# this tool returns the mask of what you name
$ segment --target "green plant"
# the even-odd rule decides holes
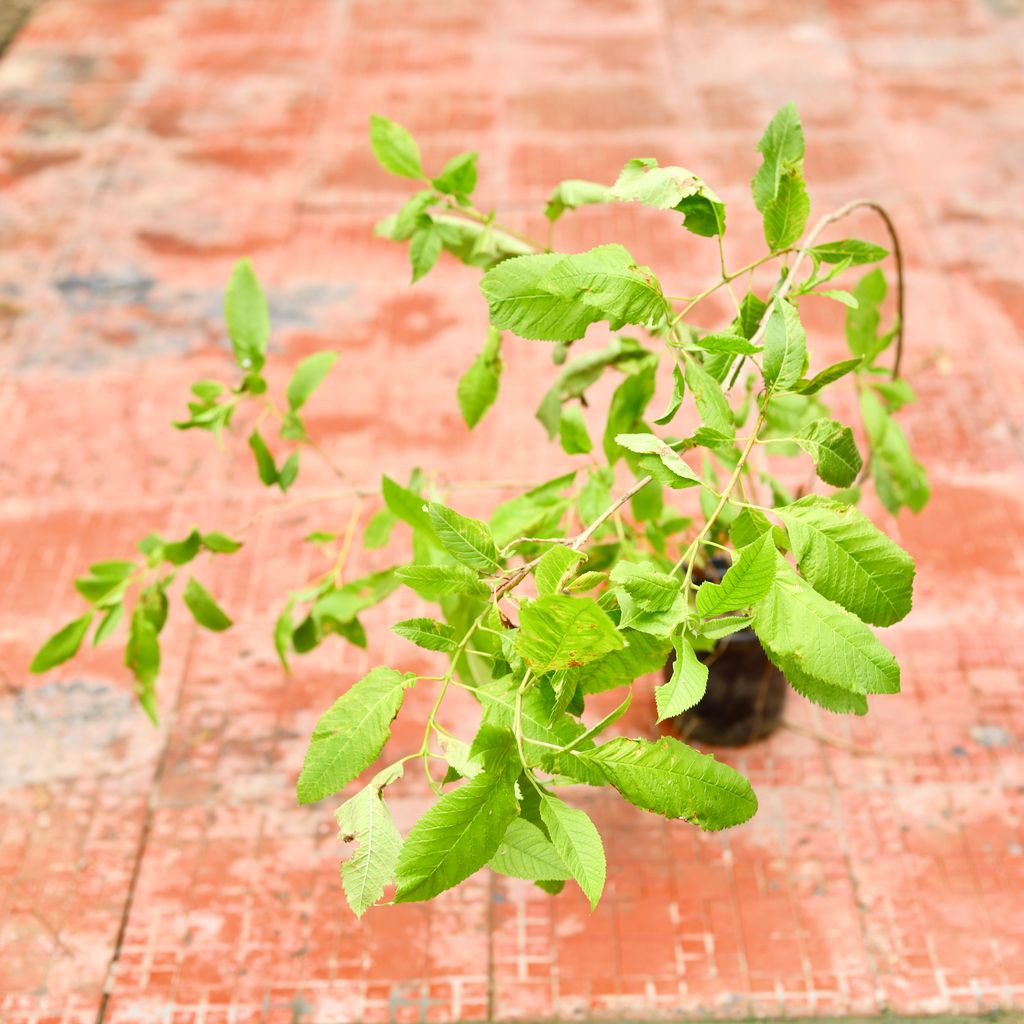
[[[381,770],[337,811],[343,838],[357,845],[341,870],[348,901],[360,915],[396,880],[395,902],[430,899],[486,865],[555,892],[573,878],[595,905],[606,878],[602,840],[588,816],[556,795],[565,784],[611,786],[640,808],[715,830],[746,821],[758,806],[748,781],[735,770],[675,739],[599,738],[629,707],[634,681],[674,660],[673,674],[654,690],[659,722],[692,707],[705,691],[709,670],[697,655],[748,626],[797,691],[834,712],[865,713],[868,695],[899,690],[899,666],[868,626],[889,626],[910,612],[914,568],[910,557],[854,507],[869,475],[887,509],[922,508],[928,484],[892,414],[914,396],[898,374],[902,327],[902,272],[895,323],[882,330],[885,275],[873,268],[847,291],[833,285],[843,272],[885,259],[886,250],[862,240],[821,241],[823,230],[862,206],[880,212],[900,254],[889,217],[873,203],[853,202],[819,220],[801,242],[810,207],[802,171],[805,141],[792,105],[777,113],[758,145],[764,161],[753,180],[753,201],[763,217],[767,253],[737,271],[728,272],[724,250],[725,206],[703,181],[685,169],[632,159],[612,187],[579,180],[561,182],[547,204],[548,240],[540,244],[473,207],[477,154],[460,153],[431,179],[409,132],[382,117],[372,118],[371,144],[382,167],[421,186],[378,233],[407,244],[415,282],[446,252],[480,270],[492,327],[456,394],[466,423],[475,426],[498,396],[504,333],[552,343],[556,376],[536,412],[548,435],[585,464],[498,505],[487,523],[461,515],[420,472],[404,485],[384,476],[381,506],[364,528],[363,545],[382,548],[398,524],[412,529],[412,561],[358,579],[344,580],[344,563],[361,521],[361,502],[341,535],[319,531],[306,538],[329,558],[327,571],[287,597],[273,636],[283,666],[333,635],[366,646],[360,614],[402,585],[440,607],[440,616],[399,621],[392,629],[412,643],[447,657],[448,669],[427,678],[380,666],[345,691],[317,723],[297,785],[300,802],[318,801],[339,792],[375,763],[410,686],[437,688],[419,749]],[[240,407],[256,407],[249,442],[262,484],[285,491],[295,482],[304,450],[328,458],[305,429],[302,407],[330,370],[336,355],[320,352],[298,365],[280,404],[271,399],[262,373],[270,327],[265,298],[248,261],[235,268],[226,296],[226,323],[241,377],[235,385],[200,380],[180,428],[228,432]],[[125,658],[144,708],[155,721],[160,637],[176,572],[204,552],[227,557],[241,545],[224,534],[195,532],[172,542],[152,534],[140,543],[141,559],[97,563],[75,584],[91,608],[45,643],[31,667],[41,672],[73,656],[94,623],[97,644],[128,620]],[[627,202],[656,207],[717,247],[720,279],[694,296],[667,296],[655,275],[616,243],[569,255],[553,251],[552,234],[561,215],[582,205]],[[812,374],[798,304],[813,294],[844,303],[850,357]],[[411,762],[420,762],[438,799],[403,841],[383,797]],[[482,712],[476,737],[455,737],[442,722],[443,701],[451,686],[475,694]],[[775,456],[808,461],[831,494],[794,497],[766,467]],[[841,380],[857,389],[867,450],[863,461],[852,429],[833,419],[821,396]],[[736,317],[719,332],[698,331],[686,319],[702,300],[723,287],[734,297]],[[232,622],[203,584],[190,575],[182,597],[201,627],[222,631]],[[582,410],[593,385],[610,373],[622,376],[609,402],[597,456]],[[649,343],[625,335],[577,355],[575,348],[593,323],[643,328]],[[622,687],[622,703],[595,725],[581,719],[588,695]],[[672,396],[663,414],[647,421],[660,360],[671,365]],[[720,582],[701,581],[701,569],[716,551],[733,560]],[[683,437],[669,432],[677,414],[693,405],[701,424]],[[779,267],[775,285],[761,296],[753,288],[754,270],[770,263]],[[271,422],[289,453],[280,463],[263,436]],[[676,510],[671,494],[692,489],[694,519]],[[617,469],[632,481],[616,492]],[[879,361],[893,347],[894,369]]]

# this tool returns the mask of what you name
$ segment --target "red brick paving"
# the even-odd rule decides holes
[[[107,1024],[271,1024],[968,1011],[1024,1006],[1024,588],[1019,540],[1024,536],[1024,269],[1024,14],[1017,0],[682,0],[528,4],[393,0],[48,0],[0,65],[0,402],[5,430],[0,475],[0,1017],[10,1024],[93,1024],[102,1003]],[[369,234],[403,190],[374,167],[365,139],[368,113],[383,111],[415,129],[428,160],[479,146],[484,197],[534,229],[548,187],[567,175],[610,180],[627,157],[652,154],[694,167],[730,202],[730,259],[755,252],[758,230],[747,195],[758,131],[786,99],[799,103],[809,135],[808,176],[818,211],[861,193],[888,203],[905,235],[909,258],[908,367],[923,400],[907,417],[909,433],[933,472],[935,498],[924,515],[890,524],[921,565],[915,613],[887,636],[904,663],[905,694],[876,702],[867,720],[834,719],[793,698],[789,718],[869,752],[863,755],[789,730],[731,759],[755,782],[762,810],[749,826],[712,836],[647,816],[607,794],[580,794],[608,837],[609,891],[593,916],[577,892],[552,900],[527,884],[481,875],[432,904],[373,911],[358,925],[342,905],[331,806],[296,807],[292,787],[314,717],[369,660],[351,649],[327,648],[286,679],[275,664],[268,633],[280,593],[315,571],[310,555],[280,538],[348,520],[351,503],[299,507],[255,520],[244,553],[212,566],[212,583],[241,626],[225,636],[196,635],[180,614],[172,619],[161,696],[165,726],[155,733],[135,708],[116,651],[99,651],[37,680],[24,671],[35,644],[76,607],[68,576],[95,556],[117,557],[148,529],[240,524],[264,503],[243,450],[237,459],[169,428],[193,379],[229,372],[217,307],[233,259],[248,253],[272,292],[276,377],[317,346],[338,347],[344,362],[309,411],[313,429],[356,480],[442,464],[452,480],[541,480],[564,463],[521,414],[534,406],[548,371],[544,346],[509,344],[503,403],[470,438],[453,407],[454,382],[482,340],[486,317],[473,273],[447,263],[409,292],[404,254]],[[568,220],[559,240],[571,248],[622,237],[672,285],[709,279],[715,262],[704,244],[635,209],[593,209]],[[378,622],[369,659],[415,669],[416,657]],[[414,779],[392,803],[406,826],[427,802]],[[620,724],[642,734],[654,721],[649,696]],[[298,495],[331,487],[330,478],[309,464]],[[819,353],[838,344],[825,312],[814,328]],[[407,718],[391,743],[396,756],[417,742]],[[499,494],[477,489],[463,500],[485,512]],[[373,552],[357,568],[385,564],[389,553]]]

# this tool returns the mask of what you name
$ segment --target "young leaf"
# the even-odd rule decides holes
[[[731,440],[735,435],[735,427],[728,401],[719,383],[694,359],[686,358],[686,382],[692,393],[702,421],[705,426]]]
[[[635,453],[656,455],[661,464],[668,470],[671,476],[667,481],[670,486],[678,488],[693,486],[699,486],[702,482],[700,478],[679,455],[662,440],[649,433],[647,434],[618,434],[615,438],[616,443],[627,450]]]
[[[468,196],[474,191],[477,181],[477,167],[478,153],[470,151],[459,154],[449,160],[438,177],[433,179],[432,183],[437,190],[446,194],[461,196]]]
[[[697,611],[702,617],[748,608],[765,596],[772,585],[775,574],[775,548],[772,534],[769,530],[748,546],[736,552],[736,560],[723,577],[720,584],[705,582],[698,588],[696,600]]]
[[[395,175],[420,180],[423,176],[419,149],[411,134],[404,127],[385,117],[374,114],[370,120],[370,140],[373,151],[378,161],[384,169]]]
[[[244,258],[235,265],[225,297],[225,318],[236,362],[241,369],[258,373],[264,364],[266,348],[270,330],[270,323],[267,301],[249,260]]]
[[[860,356],[852,359],[840,361],[821,371],[809,380],[798,381],[793,390],[801,394],[810,396],[818,393],[821,389],[860,367],[863,361]]]
[[[457,388],[457,399],[465,422],[471,429],[477,424],[497,398],[503,365],[500,355],[501,332],[490,326],[483,350],[459,381]]]
[[[281,491],[286,492],[294,482],[297,477],[299,468],[299,455],[298,451],[293,451],[284,461],[277,473],[277,483]]]
[[[352,856],[341,864],[341,875],[346,898],[353,912],[359,917],[383,896],[385,888],[393,879],[403,840],[383,798],[383,788],[401,776],[403,766],[399,764],[380,773],[354,797],[343,803],[336,813],[340,840],[345,843],[355,842],[357,846]]]
[[[455,651],[457,644],[454,627],[431,618],[421,617],[401,621],[391,627],[393,632],[422,648],[435,651]]]
[[[572,874],[566,866],[552,842],[537,825],[521,817],[513,820],[504,835],[497,851],[487,864],[491,869],[503,875],[535,881],[562,881],[572,878]]]
[[[624,560],[618,562],[611,571],[610,579],[617,589],[626,593],[645,611],[658,612],[671,608],[680,595],[681,584],[678,577],[661,572],[648,562],[632,562]]]
[[[424,216],[411,237],[409,248],[409,255],[412,268],[412,283],[415,283],[431,270],[436,263],[442,250],[442,235],[434,222],[430,217]]]
[[[243,542],[234,540],[220,531],[212,531],[201,536],[201,545],[214,554],[230,554],[235,552],[243,546]]]
[[[328,351],[320,351],[306,358],[298,364],[287,386],[286,397],[290,409],[295,412],[302,407],[327,376],[338,357],[337,353]]]
[[[506,831],[518,812],[512,777],[507,771],[491,768],[462,786],[447,793],[413,826],[402,848],[396,868],[397,891],[393,900],[397,903],[427,900],[458,884],[485,865],[496,853]]]
[[[817,591],[867,622],[877,626],[888,626],[904,618],[910,612],[915,569],[912,558],[857,509],[819,496],[809,496],[776,511],[786,526],[800,573]]]
[[[537,674],[572,666],[582,666],[614,650],[620,649],[626,645],[611,620],[592,598],[573,598],[562,595],[549,595],[522,606],[517,644],[518,652]]]
[[[765,329],[764,354],[764,375],[766,384],[774,391],[787,391],[804,375],[808,360],[806,344],[806,335],[795,306],[784,300],[775,300]]]
[[[198,582],[195,578],[190,576],[186,584],[183,595],[184,602],[198,623],[209,630],[219,632],[230,628],[233,622],[218,604],[210,592]]]
[[[478,520],[464,516],[439,503],[431,502],[426,507],[429,520],[434,532],[445,549],[456,559],[469,567],[485,571],[492,571],[498,567],[498,553],[491,533],[487,525]]]
[[[585,555],[566,546],[557,545],[552,547],[543,555],[534,571],[538,595],[545,596],[558,593],[565,578],[573,573],[580,563],[585,559]]]
[[[415,532],[421,534],[433,543],[439,543],[429,516],[424,506],[424,499],[418,494],[402,486],[384,474],[381,483],[381,493],[388,510],[399,519],[411,526]]]
[[[821,418],[810,422],[794,437],[794,441],[813,458],[819,478],[836,487],[846,487],[854,484],[862,467],[862,461],[851,429],[831,419]]]
[[[708,334],[695,340],[695,344],[700,348],[710,352],[747,355],[756,354],[761,351],[760,347],[751,344],[744,336],[727,332]]]
[[[158,725],[155,685],[159,672],[161,658],[158,634],[159,628],[148,614],[140,599],[131,618],[128,642],[125,651],[125,664],[132,672],[136,681],[135,690],[138,700],[153,724]]]
[[[681,714],[698,703],[706,692],[709,671],[708,666],[699,661],[691,644],[685,637],[677,636],[673,641],[675,655],[672,674],[669,681],[655,688],[655,698],[658,715],[658,723]]]
[[[489,589],[479,578],[476,572],[463,565],[437,566],[409,565],[396,570],[395,576],[422,597],[429,599],[436,599],[458,594],[465,594],[480,597],[486,597]]]
[[[606,861],[602,842],[596,827],[584,811],[571,807],[556,797],[546,794],[541,797],[540,806],[541,817],[550,835],[552,844],[590,902],[592,909],[596,907],[603,891],[606,877]]]
[[[621,450],[615,439],[620,434],[629,433],[642,424],[643,414],[655,392],[655,362],[645,364],[635,372],[628,374],[613,394],[608,413],[602,443],[607,460],[612,466],[621,456]]]
[[[33,658],[30,667],[31,673],[42,673],[70,659],[77,653],[93,619],[94,612],[90,611],[63,627],[46,641]]]
[[[557,221],[566,210],[575,210],[581,206],[608,203],[615,201],[611,191],[607,186],[589,181],[577,179],[569,179],[558,184],[549,197],[544,213],[546,218],[552,222]]]
[[[93,646],[97,646],[105,640],[115,631],[123,616],[124,610],[124,604],[120,602],[110,607],[98,625],[92,640]]]
[[[763,162],[752,180],[752,190],[755,206],[763,215],[777,198],[783,177],[793,169],[802,166],[805,150],[804,136],[798,113],[794,104],[788,103],[779,110],[770,122],[756,148],[763,155]]]
[[[564,585],[564,590],[570,593],[583,593],[594,588],[607,580],[608,576],[606,572],[592,571],[588,571],[572,579]]]
[[[809,250],[810,255],[815,259],[827,264],[837,264],[849,260],[851,266],[855,266],[879,261],[885,258],[888,254],[887,250],[876,245],[855,239],[845,239],[816,245]]]
[[[660,167],[654,158],[638,158],[627,162],[611,191],[614,197],[626,201],[638,201],[645,205],[660,209],[674,209],[684,215],[684,226],[693,233],[706,237],[712,237],[723,234],[725,229],[725,206],[719,198],[701,179],[682,167]]]
[[[390,668],[378,667],[358,681],[322,715],[314,729],[297,786],[299,803],[315,802],[341,789],[355,778],[376,759],[390,734],[390,724],[401,707],[405,691],[416,682],[416,675],[398,673]]]
[[[848,346],[853,355],[864,357],[865,364],[869,363],[884,346],[879,342],[880,308],[887,294],[887,284],[885,276],[880,268],[874,268],[863,276],[853,288],[853,294],[857,302],[857,307],[848,310],[846,316],[846,333]]]
[[[770,248],[774,251],[787,248],[797,242],[803,233],[810,211],[810,202],[801,168],[797,166],[786,171],[779,180],[776,196],[764,209],[764,236]]]
[[[685,379],[681,368],[677,362],[672,368],[673,384],[673,392],[668,406],[665,413],[653,421],[657,425],[667,425],[675,416],[682,403],[685,391]]]
[[[254,430],[249,439],[249,445],[253,452],[256,460],[259,479],[266,486],[271,486],[278,482],[278,472],[274,460],[258,430]]]
[[[864,623],[816,592],[811,585],[799,576],[781,555],[777,555],[775,581],[767,596],[755,606],[752,626],[770,659],[782,670],[791,684],[806,696],[833,711],[862,713],[866,709],[865,694],[898,692],[900,671],[896,660]]]
[[[559,432],[561,445],[566,454],[587,454],[592,450],[593,444],[588,432],[586,423],[580,409],[577,405],[564,405],[561,410],[559,425]]]
[[[672,818],[682,818],[707,830],[716,830],[739,824],[749,819],[757,811],[757,800],[747,780],[734,769],[669,737],[663,737],[655,743],[642,740],[619,738],[577,755],[580,760],[597,767],[613,786],[629,801],[639,807]]]
[[[510,330],[521,337],[535,340],[570,341],[582,338],[590,324],[608,320],[614,329],[628,323],[644,325],[653,322],[666,312],[668,305],[659,283],[648,268],[638,266],[623,246],[611,243],[574,255],[548,253],[519,257],[505,261],[487,272],[480,284],[489,305],[491,322],[497,328]]]

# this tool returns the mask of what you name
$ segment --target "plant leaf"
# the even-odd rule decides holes
[[[657,280],[648,268],[638,266],[623,246],[611,243],[574,255],[549,253],[517,257],[503,262],[486,273],[480,286],[489,304],[491,323],[498,328],[511,330],[521,337],[535,340],[570,341],[582,338],[591,323],[609,320],[614,330],[627,323],[645,325],[653,322],[666,312],[668,305]]]
[[[620,649],[626,645],[610,619],[593,598],[573,598],[562,595],[551,595],[523,605],[520,617],[520,628],[516,638],[518,652],[536,673],[541,674],[552,670],[584,665],[614,650]]]
[[[477,170],[478,152],[469,151],[454,156],[446,163],[440,175],[433,179],[432,183],[437,190],[446,194],[469,196],[474,190],[477,183]]]
[[[257,374],[264,364],[266,348],[270,332],[269,312],[265,296],[249,260],[243,259],[235,264],[225,297],[225,318],[236,362],[240,368]]]
[[[418,565],[410,565],[396,570],[395,576],[422,597],[433,599],[459,594],[485,597],[488,592],[487,586],[480,580],[475,571],[463,565],[435,566]]]
[[[615,201],[611,191],[607,186],[598,183],[577,179],[569,179],[558,184],[550,195],[544,212],[546,218],[552,222],[557,221],[566,210],[575,210],[581,206],[608,203]]]
[[[590,818],[581,810],[572,807],[555,797],[545,794],[540,800],[540,811],[541,817],[549,832],[553,846],[590,902],[592,909],[596,907],[604,888],[606,873],[606,864],[603,846],[599,833]]]
[[[492,571],[498,567],[498,553],[489,527],[479,520],[464,516],[437,502],[431,502],[426,507],[429,520],[434,532],[445,549],[456,559],[469,567],[485,571]]]
[[[575,405],[566,405],[561,408],[559,424],[559,435],[562,448],[568,454],[586,454],[593,450],[593,443],[589,435],[585,420],[579,407]]]
[[[686,382],[692,393],[702,421],[705,426],[731,440],[735,435],[735,427],[728,401],[719,383],[695,359],[689,358],[686,361]]]
[[[337,353],[329,351],[320,351],[302,360],[296,368],[287,386],[286,397],[290,409],[295,412],[302,407],[324,380],[338,358]]]
[[[343,788],[370,765],[379,754],[390,734],[390,724],[400,709],[406,690],[416,682],[416,675],[399,673],[390,668],[378,667],[359,680],[322,715],[314,729],[297,786],[299,803],[315,802]]]
[[[861,357],[840,361],[824,369],[809,380],[799,380],[792,390],[804,395],[813,395],[817,393],[825,386],[839,379],[860,367],[863,361]]]
[[[849,260],[851,266],[855,266],[880,261],[888,255],[887,250],[879,246],[856,239],[843,239],[814,246],[808,251],[812,257],[826,264],[837,264]]]
[[[555,545],[545,552],[534,571],[538,595],[543,596],[559,593],[564,578],[573,573],[586,556],[582,553],[562,545]]]
[[[419,179],[423,177],[419,148],[412,136],[405,128],[383,116],[373,114],[370,120],[370,141],[375,156],[383,168],[393,174],[413,179]]]
[[[697,612],[703,617],[748,608],[765,596],[772,585],[775,575],[775,548],[772,534],[769,530],[748,546],[736,551],[736,560],[723,577],[721,583],[704,582],[698,589],[696,599]]]
[[[679,455],[663,441],[652,434],[618,434],[615,438],[616,443],[627,450],[635,453],[656,455],[661,464],[670,472],[673,481],[670,486],[680,487],[698,486],[702,484],[701,479]]]
[[[518,812],[512,778],[507,772],[492,768],[478,775],[466,784],[447,793],[413,826],[402,848],[396,868],[397,891],[393,900],[397,903],[427,900],[458,884],[485,865],[496,853],[506,831]]]
[[[635,201],[659,209],[674,209],[684,215],[684,226],[693,233],[707,238],[723,234],[725,229],[725,206],[719,198],[701,179],[685,168],[672,166],[660,167],[654,158],[638,158],[629,161],[620,173],[612,192],[615,198],[626,201]]]
[[[455,629],[451,626],[431,618],[420,617],[401,621],[391,627],[392,631],[420,647],[429,650],[450,652],[455,650],[457,645]]]
[[[856,481],[862,467],[862,461],[851,429],[834,420],[823,418],[812,421],[802,428],[794,438],[795,443],[812,457],[819,477],[825,482],[838,487],[848,487]]]
[[[186,584],[183,594],[183,600],[197,622],[202,626],[212,631],[218,632],[223,631],[231,627],[232,621],[219,605],[211,593],[191,575]]]
[[[663,737],[654,743],[642,740],[619,738],[577,755],[579,759],[597,767],[613,786],[629,801],[639,807],[672,818],[683,818],[707,830],[716,830],[739,824],[749,819],[757,811],[757,800],[747,780],[734,769],[669,737]]]
[[[877,626],[888,626],[904,618],[910,612],[915,569],[912,558],[856,508],[818,496],[809,496],[776,511],[786,526],[800,573],[817,591],[867,622]]]
[[[500,354],[501,332],[490,326],[483,350],[460,379],[457,388],[457,398],[463,419],[471,429],[478,423],[497,398],[503,366]]]
[[[378,775],[354,797],[346,801],[336,812],[340,840],[345,843],[355,842],[357,846],[352,856],[341,864],[341,875],[346,898],[353,912],[359,917],[383,896],[385,888],[393,879],[403,841],[383,797],[383,788],[401,776],[404,767],[400,764],[386,769]]]
[[[658,722],[681,714],[698,703],[706,692],[709,671],[708,666],[699,661],[691,644],[683,636],[676,636],[673,641],[675,656],[672,675],[669,681],[655,688],[655,698],[658,715]]]
[[[767,127],[756,148],[763,155],[763,162],[752,180],[752,190],[755,206],[763,214],[778,195],[783,176],[793,168],[802,166],[805,150],[804,136],[798,113],[794,103],[788,103],[777,112]]]
[[[497,851],[487,864],[491,869],[507,876],[535,881],[557,881],[569,879],[573,877],[552,842],[538,826],[522,818],[516,818],[511,822],[502,839]]]
[[[33,658],[30,667],[31,673],[42,673],[70,659],[77,653],[93,619],[94,612],[90,611],[64,626],[47,640]]]
[[[764,337],[764,375],[766,384],[775,392],[789,390],[804,374],[808,360],[806,344],[806,335],[795,306],[784,300],[775,300],[767,324]]]
[[[668,406],[665,413],[653,421],[657,425],[665,425],[673,419],[681,405],[685,394],[685,378],[681,368],[677,362],[672,368],[673,384],[673,392]]]

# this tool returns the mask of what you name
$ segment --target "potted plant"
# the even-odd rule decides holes
[[[392,890],[392,902],[430,899],[486,865],[555,892],[572,878],[595,905],[606,879],[602,840],[588,816],[559,795],[570,785],[612,786],[637,807],[714,830],[740,823],[756,812],[756,796],[739,772],[666,733],[608,739],[605,733],[630,705],[634,683],[672,663],[653,694],[660,723],[721,697],[735,720],[746,673],[775,681],[760,710],[775,703],[782,675],[802,695],[835,712],[864,714],[869,695],[899,691],[899,666],[869,627],[894,624],[911,610],[912,559],[855,507],[861,484],[869,478],[889,511],[923,506],[928,483],[892,414],[914,396],[899,374],[903,303],[898,243],[887,215],[873,203],[851,202],[806,228],[810,206],[803,176],[804,138],[791,104],[778,112],[762,137],[752,196],[764,222],[766,252],[740,269],[726,269],[724,203],[696,174],[647,159],[629,160],[613,186],[571,179],[555,187],[545,210],[548,238],[535,241],[474,207],[477,154],[460,153],[431,177],[409,132],[381,116],[371,119],[371,146],[384,169],[409,180],[417,190],[378,233],[407,245],[415,282],[446,252],[479,271],[492,326],[456,390],[463,417],[472,428],[499,396],[503,345],[549,343],[556,370],[535,416],[571,459],[564,474],[499,503],[487,522],[464,515],[440,485],[418,471],[404,484],[384,475],[379,509],[364,523],[360,500],[342,532],[319,531],[306,538],[328,557],[322,575],[284,597],[272,638],[283,665],[331,638],[366,647],[360,614],[404,586],[439,609],[392,626],[401,637],[447,661],[432,677],[380,665],[339,695],[314,730],[296,788],[301,802],[323,800],[362,780],[337,811],[342,838],[353,845],[341,873],[350,907],[359,915]],[[31,667],[42,672],[73,656],[91,630],[93,644],[125,636],[125,660],[143,708],[156,722],[161,633],[177,576],[187,573],[181,597],[200,626],[219,632],[233,623],[193,570],[200,556],[229,557],[241,542],[204,526],[177,540],[147,535],[136,558],[97,562],[74,584],[90,607],[43,644]],[[330,458],[305,427],[303,406],[331,369],[337,354],[320,351],[298,364],[281,400],[272,396],[263,373],[270,327],[265,297],[248,260],[235,267],[225,298],[227,330],[239,372],[233,381],[198,381],[180,428],[232,434],[243,418],[258,477],[267,488],[288,491],[298,478],[301,457]],[[666,227],[706,237],[719,264],[719,278],[693,295],[674,296],[619,243],[563,254],[552,241],[559,218],[582,205],[632,202],[665,211]],[[826,238],[827,229],[861,207],[881,212],[897,257],[899,311],[891,328],[880,327],[887,280],[876,267],[842,290],[843,275],[885,259],[887,250],[862,240]],[[845,304],[849,357],[823,367],[811,363],[799,305],[813,295]],[[372,771],[410,687],[430,687],[435,696],[417,750]],[[411,768],[421,768],[438,799],[403,840],[387,811],[386,793]],[[359,531],[365,548],[384,548],[395,529],[411,532],[411,558],[357,579],[345,578],[346,557]],[[481,705],[476,736],[455,736],[445,725],[445,696],[453,687],[468,691]],[[733,297],[736,315],[718,331],[696,330],[689,314],[720,288]],[[862,441],[828,412],[823,394],[853,385],[863,421]],[[586,411],[599,380],[616,381],[595,443]],[[826,494],[792,493],[777,470],[780,461],[802,476],[812,467]],[[597,722],[584,714],[588,696],[615,689],[623,699]],[[669,393],[659,415],[649,413],[660,368]],[[610,342],[583,341],[591,324],[609,324]],[[754,271],[774,267],[774,285],[757,291]]]

